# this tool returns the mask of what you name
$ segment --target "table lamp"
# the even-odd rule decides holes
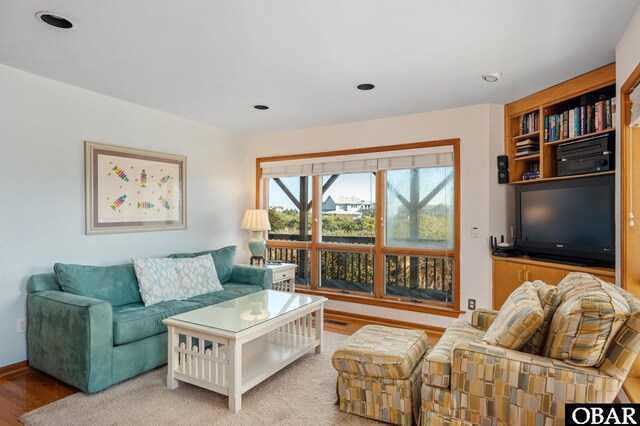
[[[263,264],[265,261],[263,254],[266,247],[266,242],[263,237],[262,232],[271,229],[267,211],[260,209],[251,209],[246,211],[241,224],[241,229],[249,230],[253,232],[253,236],[249,241],[249,248],[252,255],[250,261],[252,266],[255,259],[259,265],[262,260]]]

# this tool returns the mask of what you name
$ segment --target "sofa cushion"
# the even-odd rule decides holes
[[[54,268],[55,274],[62,290],[66,292],[78,295],[107,301],[114,306],[120,306],[128,304],[142,302],[133,265],[129,264],[102,267],[95,266],[55,263]]]
[[[174,260],[165,258],[132,258],[136,275],[138,279],[140,293],[145,306],[149,306],[166,301],[186,299],[185,294],[177,274]]]
[[[437,343],[427,355],[423,364],[423,380],[426,385],[441,388],[449,388],[451,375],[451,360],[453,347],[456,342],[464,342],[478,340],[482,339],[485,333],[478,329],[473,328],[468,322],[462,319],[456,319],[447,328]]]
[[[531,283],[536,288],[544,316],[541,326],[536,330],[531,338],[526,342],[521,351],[531,354],[538,355],[542,353],[546,340],[552,319],[561,301],[561,295],[559,289],[555,286],[549,285],[539,280],[537,280]]]
[[[222,291],[223,288],[218,278],[213,260],[210,255],[203,255],[193,258],[182,258],[172,259],[184,296],[187,298],[214,292]]]
[[[588,274],[582,273],[574,273],[567,276],[558,286],[563,296],[563,301],[553,317],[543,353],[544,356],[556,359],[560,359],[571,365],[588,367],[599,366],[604,360],[610,346],[614,340],[617,333],[630,315],[630,308],[625,298],[616,287]]]
[[[245,295],[264,290],[261,286],[244,284],[228,283],[222,285],[224,291],[214,292],[193,297],[187,300],[206,306],[208,306],[226,301]]]
[[[168,301],[149,306],[145,306],[141,303],[132,304],[115,307],[113,309],[113,340],[114,346],[129,343],[164,332],[168,329],[161,321],[171,316],[203,307],[203,305],[189,301]]]
[[[363,327],[347,339],[342,346],[335,351],[332,357],[332,364],[337,371],[362,375],[366,376],[393,379],[405,379],[409,377],[422,358],[428,346],[427,334],[421,330],[402,329],[375,325],[368,325]]]
[[[519,350],[533,335],[542,324],[544,318],[544,314],[536,288],[530,282],[525,282],[508,297],[499,311],[498,315],[483,337],[483,341],[491,345],[498,346],[508,349]]]
[[[178,253],[170,255],[169,258],[192,258],[208,254],[212,256],[219,280],[223,284],[229,281],[233,268],[236,252],[236,246],[228,246],[220,249],[204,251],[193,253]]]

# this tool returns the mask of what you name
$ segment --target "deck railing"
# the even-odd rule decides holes
[[[386,294],[406,297],[428,299],[451,303],[453,295],[453,259],[448,257],[397,255],[386,255],[384,267]],[[367,291],[373,288],[374,276],[374,254],[372,253],[320,250],[320,279],[321,285],[343,289],[351,287],[354,291]],[[297,284],[308,284],[310,280],[310,250],[271,246],[268,249],[268,258],[298,265]],[[371,237],[331,237],[332,242],[325,237],[324,241],[346,244],[372,244]],[[285,240],[279,234],[270,235],[271,240]],[[289,241],[295,240],[296,235],[288,236]]]

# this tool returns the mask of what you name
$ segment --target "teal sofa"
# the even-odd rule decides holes
[[[28,284],[28,364],[87,393],[93,393],[167,363],[167,332],[162,320],[173,315],[215,304],[272,287],[271,270],[233,264],[236,250],[234,245],[222,249],[195,253],[182,253],[169,256],[176,258],[211,254],[224,290],[179,301],[169,301],[145,307],[141,300],[132,264],[103,267],[55,264],[54,273],[33,275]]]

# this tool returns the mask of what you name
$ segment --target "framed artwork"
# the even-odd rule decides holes
[[[103,144],[85,141],[86,227],[86,234],[116,233],[186,229],[186,157]]]

